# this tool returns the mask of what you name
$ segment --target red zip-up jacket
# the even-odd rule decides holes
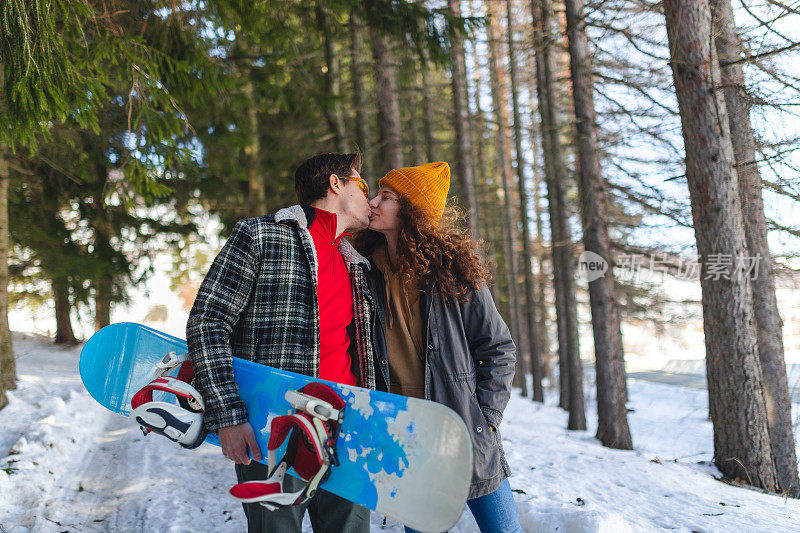
[[[319,378],[348,385],[356,385],[357,381],[351,369],[350,340],[347,329],[353,320],[353,294],[351,280],[341,254],[338,248],[340,239],[347,234],[336,236],[337,218],[334,213],[315,208],[315,215],[309,229],[315,248],[317,259],[317,291],[319,307],[320,360],[319,365]]]

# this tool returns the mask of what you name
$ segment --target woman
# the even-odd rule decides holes
[[[450,177],[448,164],[441,162],[390,171],[380,182],[378,195],[371,200],[370,226],[355,239],[356,248],[371,260],[372,265],[368,277],[377,305],[376,329],[374,333],[376,373],[379,388],[403,395],[433,400],[446,405],[460,414],[471,433],[474,453],[474,470],[467,503],[482,532],[517,532],[521,529],[508,478],[510,471],[504,456],[498,428],[509,397],[515,362],[515,347],[507,327],[496,309],[485,283],[489,275],[478,256],[474,241],[442,221]]]

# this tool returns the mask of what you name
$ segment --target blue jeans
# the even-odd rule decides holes
[[[466,501],[482,533],[522,533],[522,530],[508,479],[505,479],[494,492]],[[405,527],[406,533],[420,533],[415,530]]]

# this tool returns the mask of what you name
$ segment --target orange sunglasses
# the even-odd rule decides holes
[[[347,177],[339,176],[340,179],[350,181],[354,181],[362,192],[368,199],[369,195],[369,187],[367,182],[363,178],[357,177]]]

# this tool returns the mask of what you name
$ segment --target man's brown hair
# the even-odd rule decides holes
[[[336,153],[330,152],[313,156],[301,164],[295,171],[295,191],[301,205],[308,205],[326,196],[329,185],[329,178],[331,174],[344,177],[350,176],[354,170],[360,173],[362,162],[362,157],[360,153]]]

